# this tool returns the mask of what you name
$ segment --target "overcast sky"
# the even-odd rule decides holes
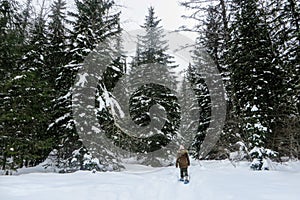
[[[183,0],[115,0],[116,3],[121,5],[121,12],[122,10],[121,19],[122,27],[127,31],[135,30],[140,28],[140,25],[144,24],[145,17],[148,13],[148,9],[151,5],[155,8],[156,16],[160,19],[162,19],[161,24],[165,29],[173,31],[173,30],[177,30],[180,26],[185,25],[192,27],[195,23],[191,20],[184,19],[180,16],[187,15],[189,11],[183,7],[179,5],[179,1],[185,1]],[[43,0],[32,0],[33,4],[37,7],[37,9],[41,7]],[[75,9],[75,5],[74,0],[67,0],[68,6],[71,9]],[[187,36],[194,40],[196,35],[192,33],[181,33]],[[46,6],[48,7],[52,4],[54,0],[45,0]],[[25,2],[27,0],[17,0],[21,2]]]
[[[172,31],[177,30],[180,26],[185,25],[189,27],[194,26],[193,21],[185,19],[180,16],[187,15],[189,11],[183,7],[179,5],[179,0],[116,0],[116,2],[121,4],[124,7],[120,10],[122,11],[121,18],[122,27],[124,28],[125,32],[129,32],[133,30],[140,29],[145,20],[145,16],[148,15],[148,8],[153,5],[157,17],[162,20],[161,23],[164,29]],[[174,56],[176,61],[180,66],[178,70],[181,71],[188,66],[188,63],[192,61],[190,56],[185,55],[191,48],[182,49],[175,53],[171,50],[177,49],[188,44],[192,44],[196,37],[195,33],[179,32],[190,39],[190,41],[185,38],[174,35],[168,38],[171,52],[167,52]]]
[[[170,30],[177,30],[180,26],[184,25],[193,26],[193,21],[184,19],[180,16],[187,14],[189,12],[185,8],[179,5],[179,0],[118,0],[115,2],[119,2],[125,8],[122,8],[122,13],[121,18],[123,27],[128,31],[138,29],[144,22],[145,17],[148,13],[148,9],[151,5],[155,8],[156,16],[162,20],[161,24],[165,29]],[[183,33],[193,39],[195,35],[188,33]]]
[[[165,29],[171,31],[178,30],[179,26],[186,25],[190,27],[194,25],[192,20],[187,20],[180,17],[183,15],[187,15],[189,11],[183,7],[179,5],[179,1],[184,1],[182,0],[115,0],[116,4],[121,5],[121,21],[122,27],[126,33],[138,29],[140,29],[145,20],[145,16],[148,15],[148,8],[153,5],[157,17],[162,20],[160,25]],[[185,35],[186,39],[178,36],[174,37],[174,36],[167,38],[172,49],[180,49],[180,47],[186,44],[192,44],[196,37],[194,33],[181,32],[180,34]],[[180,55],[179,56],[180,52],[178,52],[172,55],[176,57],[176,61],[181,65],[187,66],[187,63],[191,61],[190,57],[186,56]],[[74,0],[67,0],[68,5],[69,9],[75,9],[75,5]],[[33,4],[38,8],[36,9],[41,8],[42,0],[33,0]],[[52,4],[54,0],[45,0],[48,8]],[[184,54],[182,52],[188,50],[182,49],[180,54]],[[183,60],[182,57],[188,58]],[[26,0],[18,0],[23,2]],[[190,41],[187,40],[189,37]]]

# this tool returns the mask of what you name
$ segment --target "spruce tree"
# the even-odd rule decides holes
[[[51,6],[51,12],[49,15],[49,20],[47,37],[48,45],[46,46],[47,50],[46,63],[49,68],[49,86],[51,89],[51,109],[49,109],[49,114],[52,122],[48,124],[47,133],[51,135],[55,141],[55,145],[52,147],[56,149],[57,155],[57,165],[62,167],[64,159],[68,156],[64,154],[69,151],[62,145],[66,143],[67,138],[66,136],[66,132],[62,132],[58,125],[54,125],[56,120],[61,116],[61,112],[64,108],[61,108],[61,102],[58,100],[60,96],[65,94],[65,88],[62,88],[60,84],[62,76],[61,78],[60,74],[63,67],[68,63],[69,59],[67,55],[68,44],[69,46],[67,23],[68,23],[66,11],[66,1],[62,0],[55,0]]]
[[[234,143],[233,138],[235,138],[228,135],[235,135],[230,132],[232,125],[232,117],[231,112],[232,104],[230,96],[230,78],[228,65],[225,62],[224,57],[228,47],[228,43],[230,38],[229,27],[231,25],[230,16],[229,1],[223,0],[215,0],[211,1],[185,1],[181,3],[181,5],[191,10],[193,14],[184,17],[195,20],[196,26],[191,28],[185,27],[183,28],[197,33],[198,35],[195,43],[194,62],[192,66],[194,76],[193,81],[194,86],[198,87],[198,95],[201,94],[203,100],[204,93],[199,92],[202,88],[207,88],[208,87],[205,82],[205,74],[194,74],[205,69],[205,59],[203,59],[203,55],[209,55],[218,71],[221,75],[226,91],[226,102],[227,106],[226,119],[224,130],[216,147],[208,156],[213,159],[220,158],[224,155],[224,149],[229,147],[228,143]],[[199,132],[199,137],[195,141],[194,149],[195,148],[199,149],[205,137],[205,132],[202,125],[202,133]],[[210,94],[208,94],[205,101],[209,102]],[[209,115],[205,114],[208,118],[205,120],[209,120]],[[211,105],[207,104],[207,108]],[[203,123],[203,117],[201,120]],[[207,128],[209,126],[203,126]]]
[[[171,69],[178,66],[174,64],[173,57],[167,53],[168,47],[163,28],[160,24],[161,20],[157,18],[153,7],[148,8],[148,15],[146,15],[144,24],[140,27],[145,31],[143,35],[138,35],[138,41],[136,54],[133,58],[129,75],[131,84],[129,87],[130,99],[130,109],[129,111],[133,121],[141,128],[139,133],[132,133],[142,137],[136,140],[138,142],[136,150],[138,152],[144,153],[151,152],[158,150],[169,144],[170,141],[177,135],[180,122],[180,114],[178,101],[174,93],[176,90],[176,84],[175,77]],[[150,130],[146,129],[142,131],[144,126],[149,126],[151,120],[149,109],[155,105],[159,105],[156,110],[164,109],[166,113],[166,116],[160,116],[165,122],[161,130]],[[162,85],[158,83],[153,83],[152,77],[162,77],[162,73],[164,78],[166,85]],[[158,161],[151,160],[147,160],[146,163],[160,165]],[[148,79],[149,83],[140,85],[142,83]]]
[[[276,57],[278,61],[283,68],[283,76],[282,94],[280,99],[280,103],[278,106],[276,124],[274,148],[284,156],[288,156],[294,158],[299,156],[299,128],[299,78],[300,76],[299,71],[300,61],[299,57],[300,47],[299,26],[300,28],[300,6],[298,2],[293,0],[278,0],[280,1],[269,2],[266,6],[268,16],[267,20],[271,25],[271,32],[270,36],[274,42],[273,46],[276,52]]]
[[[84,67],[84,60],[91,52],[96,51],[98,43],[106,42],[120,32],[119,19],[120,12],[114,12],[114,1],[108,0],[101,1],[95,0],[75,0],[77,11],[69,14],[75,19],[72,23],[73,27],[72,31],[70,33],[70,44],[68,58],[71,58],[66,65],[60,69],[57,85],[61,88],[61,95],[57,99],[57,104],[60,110],[60,114],[55,121],[53,126],[57,126],[57,129],[64,133],[62,146],[67,151],[65,154],[67,159],[72,160],[75,151],[86,155],[89,151],[83,145],[75,128],[74,120],[71,109],[75,102],[74,101],[71,107],[71,101],[72,95],[70,91],[74,83],[77,74],[82,67]],[[104,166],[109,165],[113,162],[111,157],[102,156],[100,163]],[[80,165],[79,169],[84,169],[88,166],[83,166],[83,161],[77,161]],[[75,170],[79,167],[70,166],[71,170]],[[99,84],[100,85],[104,84],[101,80]],[[98,92],[101,94],[107,90]],[[84,155],[78,157],[84,159]],[[98,55],[102,56],[100,51]],[[96,97],[97,99],[102,97]]]
[[[274,110],[279,98],[278,92],[282,84],[281,69],[277,62],[274,62],[274,52],[272,48],[272,42],[269,37],[268,26],[262,19],[261,13],[256,0],[245,1],[241,0],[236,0],[233,4],[235,11],[235,20],[231,28],[231,33],[232,37],[229,45],[229,49],[227,57],[227,63],[230,67],[231,79],[231,94],[234,107],[234,113],[237,119],[241,119],[239,122],[239,132],[246,143],[246,146],[251,149],[255,149],[258,151],[251,151],[253,158],[257,158],[261,159],[260,154],[255,152],[266,152],[262,149],[268,148],[268,140],[272,138],[274,127],[274,118],[275,114]]]
[[[200,53],[196,51],[194,52],[195,56],[195,60],[193,65],[189,65],[189,66],[186,73],[188,83],[191,87],[192,88],[195,95],[196,101],[190,109],[193,110],[194,113],[198,112],[199,114],[199,119],[198,119],[193,122],[189,122],[188,124],[197,123],[197,133],[195,137],[191,147],[190,147],[193,151],[193,155],[196,159],[201,157],[200,152],[202,145],[206,135],[206,133],[210,123],[211,109],[211,103],[210,98],[209,91],[204,79],[203,75],[198,72],[197,68],[201,68],[203,65],[200,60],[201,55],[197,53]]]
[[[0,95],[1,100],[0,105],[0,126],[1,154],[0,163],[3,170],[15,169],[21,166],[22,161],[19,156],[23,149],[24,148],[18,148],[22,143],[19,136],[17,140],[15,138],[15,134],[19,135],[19,125],[17,121],[19,120],[17,111],[18,104],[15,100],[14,91],[15,87],[20,87],[13,82],[22,77],[19,67],[18,62],[23,53],[24,47],[24,39],[21,33],[23,32],[21,24],[22,24],[22,17],[20,14],[20,6],[18,2],[13,0],[12,1],[2,0],[0,2],[0,76],[1,80],[0,85],[1,90]],[[23,91],[26,88],[22,88]]]
[[[26,118],[28,119],[19,122],[22,123],[27,123],[32,125],[24,125],[25,130],[21,131],[25,136],[23,145],[27,144],[26,140],[31,142],[26,145],[31,145],[34,147],[25,147],[30,154],[36,154],[35,157],[25,159],[25,165],[28,166],[28,162],[34,163],[30,166],[38,164],[46,158],[48,153],[52,150],[52,146],[55,142],[51,135],[47,134],[47,129],[51,119],[51,112],[53,96],[53,88],[50,86],[54,79],[51,73],[51,66],[48,65],[46,60],[48,53],[47,49],[48,43],[46,35],[47,35],[46,23],[44,9],[43,7],[35,20],[34,21],[30,31],[27,48],[20,65],[23,78],[19,80],[21,88],[19,89],[24,90],[19,95],[15,94],[17,101],[17,97],[21,97],[20,104],[24,106],[19,112],[20,114],[19,119]],[[14,92],[21,92],[16,89]],[[29,141],[26,137],[30,137]]]

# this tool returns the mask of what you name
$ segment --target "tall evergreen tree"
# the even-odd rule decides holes
[[[89,166],[84,166],[82,160],[88,151],[85,147],[83,147],[79,137],[75,129],[74,121],[71,110],[71,99],[72,97],[70,89],[74,83],[77,72],[83,67],[85,58],[92,52],[96,50],[98,44],[102,42],[106,42],[108,39],[113,37],[120,32],[119,19],[120,12],[114,12],[114,1],[110,0],[105,0],[101,1],[97,0],[75,0],[77,11],[69,14],[75,19],[72,23],[73,29],[70,34],[70,48],[67,57],[72,59],[68,60],[68,64],[61,68],[59,75],[57,84],[61,89],[61,95],[57,99],[57,104],[60,109],[60,117],[59,115],[52,126],[58,126],[58,128],[65,135],[64,140],[63,147],[67,150],[66,155],[66,159],[72,160],[72,156],[77,156],[79,160],[72,168],[77,170],[78,164],[80,169],[84,169]],[[108,161],[104,155],[101,164],[105,165],[110,164],[105,162],[112,162],[112,159]],[[101,89],[100,93],[105,92]],[[101,81],[100,85],[104,83]],[[74,154],[75,149],[77,153]]]
[[[130,98],[130,113],[134,122],[142,128],[144,126],[149,126],[151,117],[149,110],[153,105],[158,104],[164,108],[167,116],[163,119],[166,122],[161,130],[148,130],[146,134],[142,132],[134,134],[150,136],[140,140],[140,144],[136,150],[143,153],[148,152],[152,152],[166,146],[178,133],[180,118],[179,105],[174,93],[172,92],[176,91],[176,84],[175,77],[171,70],[173,68],[178,66],[174,64],[173,57],[167,54],[168,47],[163,28],[160,25],[161,20],[157,18],[153,7],[150,7],[144,23],[141,27],[144,29],[145,33],[142,35],[138,35],[138,43],[136,53],[131,64],[130,77],[132,85],[129,88],[129,92],[133,94]],[[168,85],[161,85],[158,83],[151,82],[153,77],[162,77],[162,74]],[[141,86],[139,84],[150,79],[150,82]],[[148,161],[145,162],[154,163],[160,164],[156,161]],[[137,89],[134,92],[131,88]],[[151,136],[148,135],[150,131]],[[134,88],[138,86],[140,88]]]
[[[44,8],[43,6],[36,19],[34,19],[33,25],[29,33],[28,43],[25,54],[22,59],[20,65],[23,78],[19,80],[20,88],[13,91],[21,93],[19,95],[15,94],[15,100],[20,102],[19,104],[22,109],[20,109],[19,114],[20,124],[31,124],[31,127],[24,125],[25,130],[21,131],[27,139],[29,143],[27,147],[25,145],[27,143],[25,139],[23,144],[29,154],[33,154],[31,157],[24,159],[26,168],[31,161],[31,166],[39,163],[43,161],[52,148],[54,141],[51,135],[47,135],[46,131],[49,123],[50,123],[51,113],[50,111],[53,91],[51,87],[49,86],[52,80],[51,74],[51,70],[47,64],[46,59],[48,54],[47,50],[48,42],[46,37],[47,31],[45,17]],[[27,90],[23,91],[24,87]]]
[[[262,20],[261,11],[258,6],[258,1],[254,0],[246,1],[238,0],[233,2],[235,13],[235,19],[232,26],[231,32],[232,38],[229,44],[230,47],[227,58],[227,62],[230,67],[231,77],[231,94],[234,106],[234,112],[237,119],[240,119],[239,124],[239,132],[250,149],[264,148],[268,148],[268,140],[273,136],[275,114],[274,109],[280,97],[278,93],[282,84],[281,72],[282,72],[281,66],[276,62],[274,52],[272,48],[272,43],[269,38],[268,25]],[[257,158],[261,154],[256,151],[252,155]]]
[[[274,42],[273,47],[276,52],[276,56],[283,69],[283,73],[282,77],[284,81],[282,87],[283,92],[278,109],[277,110],[278,116],[276,121],[277,125],[275,132],[275,137],[274,148],[279,151],[282,155],[291,157],[292,158],[299,157],[300,142],[299,141],[299,122],[300,118],[299,109],[299,79],[300,75],[299,72],[300,61],[299,57],[300,47],[299,26],[300,28],[300,6],[299,2],[292,0],[279,0],[277,1],[273,1],[266,5],[266,11],[268,15],[267,19],[271,26],[270,37]]]
[[[22,144],[19,140],[15,139],[15,135],[18,130],[17,126],[19,126],[16,121],[18,118],[18,114],[15,107],[19,106],[14,102],[14,85],[13,83],[16,79],[21,77],[18,62],[22,55],[24,48],[24,39],[21,34],[22,32],[22,17],[20,13],[20,6],[17,1],[13,1],[1,0],[0,3],[0,76],[1,80],[0,85],[1,90],[0,95],[1,100],[0,105],[1,114],[0,115],[0,128],[1,152],[0,161],[2,170],[9,169],[13,169],[19,167],[22,162],[19,158],[20,149],[17,146]]]
[[[193,89],[194,94],[195,92],[196,101],[191,109],[196,110],[193,112],[199,112],[199,117],[200,117],[197,121],[188,123],[198,123],[198,128],[197,133],[192,144],[191,149],[193,149],[193,156],[196,158],[200,158],[201,156],[199,153],[206,135],[207,130],[209,126],[211,118],[211,103],[209,91],[204,79],[203,74],[201,74],[195,69],[203,67],[204,62],[201,62],[201,53],[195,50],[194,54],[194,58],[195,60],[193,65],[189,65],[187,72],[187,79],[189,83]]]
[[[21,23],[21,17],[19,13],[19,4],[15,1],[0,0],[0,9],[1,13],[0,18],[0,28],[1,26],[0,35],[0,40],[1,44],[0,48],[0,64],[1,68],[0,70],[1,80],[5,80],[7,78],[11,78],[13,70],[16,69],[16,62],[19,57],[21,53],[21,48],[17,48],[17,45],[23,44],[22,36],[20,38],[20,32],[22,32]]]
[[[60,117],[62,109],[60,106],[61,101],[57,101],[60,96],[65,94],[65,88],[61,88],[60,82],[62,81],[60,75],[63,67],[67,64],[69,60],[67,56],[67,51],[69,43],[68,36],[67,22],[66,7],[66,1],[62,0],[55,0],[51,6],[51,12],[49,15],[49,20],[47,38],[48,43],[47,48],[46,64],[49,70],[48,74],[49,78],[49,86],[51,89],[51,94],[52,104],[48,114],[50,115],[51,121],[49,124],[47,131],[48,134],[52,135],[56,143],[53,147],[57,150],[57,165],[60,166],[63,164],[62,162],[66,157],[65,153],[69,151],[61,144],[65,144],[67,139],[66,132],[62,132],[58,127],[54,125],[55,120]]]
[[[197,31],[198,37],[196,38],[195,51],[193,52],[194,62],[188,71],[191,83],[194,85],[201,110],[201,126],[200,124],[198,135],[193,146],[197,150],[195,156],[199,158],[198,152],[205,137],[207,128],[209,127],[211,107],[210,106],[210,94],[208,91],[208,87],[205,82],[205,74],[199,74],[199,70],[205,73],[205,69],[208,65],[203,56],[208,54],[215,64],[210,67],[216,67],[222,77],[227,92],[226,97],[227,109],[225,129],[230,129],[231,107],[231,102],[229,89],[230,83],[230,79],[228,66],[224,61],[224,55],[228,48],[228,42],[230,38],[229,29],[230,22],[228,5],[228,1],[224,0],[214,0],[212,1],[185,1],[180,3],[185,7],[192,10],[193,14],[185,17],[196,20],[196,26],[192,28],[192,31]],[[228,130],[222,135],[217,147],[207,156],[214,159],[223,157],[224,152],[220,151],[221,148],[227,148],[227,143],[230,143],[231,138],[228,138]],[[219,148],[221,144],[223,147]],[[215,86],[219,88],[219,85]]]
[[[5,132],[10,133],[11,140],[9,151],[13,151],[12,163],[19,167],[36,165],[43,161],[51,149],[53,141],[50,135],[45,134],[49,121],[48,111],[50,107],[50,91],[48,85],[49,78],[46,64],[44,59],[46,55],[45,47],[47,46],[45,22],[43,18],[43,12],[41,11],[34,23],[29,38],[25,38],[28,27],[24,25],[28,19],[28,15],[19,15],[18,31],[20,42],[15,48],[15,52],[20,51],[24,51],[24,55],[19,54],[19,58],[14,60],[11,66],[11,76],[4,88],[9,92],[10,98],[6,97],[8,101],[5,106],[6,109],[4,121],[10,128],[4,126]],[[13,2],[7,7],[15,8]],[[27,2],[27,10],[30,2]],[[9,45],[15,45],[13,42]]]

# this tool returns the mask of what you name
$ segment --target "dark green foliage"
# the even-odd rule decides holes
[[[274,133],[275,136],[273,145],[275,150],[280,152],[284,155],[294,158],[299,157],[299,147],[300,143],[299,136],[300,121],[299,116],[300,116],[299,109],[299,96],[300,58],[299,60],[300,44],[299,30],[300,24],[300,7],[299,2],[292,0],[285,0],[287,1],[280,0],[269,4],[274,8],[271,11],[270,20],[274,26],[271,30],[271,37],[274,42],[274,47],[276,51],[279,62],[283,69],[282,78],[283,78],[282,93],[279,106],[277,110],[276,129]]]
[[[229,44],[229,50],[227,56],[227,63],[230,67],[231,79],[231,95],[234,106],[233,109],[234,115],[240,119],[239,124],[239,132],[244,141],[247,141],[247,146],[251,149],[255,147],[268,147],[268,141],[273,137],[274,127],[274,123],[282,89],[283,80],[282,77],[282,68],[276,60],[275,53],[272,47],[272,42],[269,37],[268,26],[261,15],[261,10],[257,1],[253,0],[249,1],[237,1],[235,5],[236,10],[235,20],[232,26],[231,31],[232,38]]]
[[[195,19],[199,22],[195,29],[199,34],[199,42],[214,60],[224,79],[226,89],[227,107],[226,121],[221,138],[215,149],[210,154],[210,158],[228,158],[230,151],[243,151],[240,158],[257,159],[257,155],[248,153],[248,149],[271,149],[278,152],[277,156],[288,156],[292,158],[299,157],[299,105],[299,15],[299,1],[289,0],[268,1],[252,0],[247,1],[241,0],[230,1],[222,0],[215,0],[208,6],[199,2],[191,1],[182,2],[182,5],[195,11],[191,18]],[[200,10],[207,13],[202,17]]]
[[[176,86],[175,76],[172,74],[171,69],[178,66],[174,64],[173,57],[167,54],[168,47],[163,28],[160,25],[160,20],[155,16],[154,7],[149,7],[148,14],[145,19],[145,23],[141,26],[145,32],[143,35],[138,35],[138,43],[136,53],[131,64],[130,79],[134,80],[129,88],[130,98],[130,112],[132,120],[141,127],[141,128],[150,124],[151,118],[149,109],[156,104],[163,107],[166,113],[165,124],[161,130],[153,130],[149,132],[141,133],[134,133],[136,134],[146,136],[151,133],[154,135],[146,138],[148,139],[140,139],[147,142],[141,143],[138,148],[138,152],[152,152],[165,146],[177,135],[180,121],[180,108],[176,97],[174,93]],[[154,77],[162,77],[161,74],[165,74],[164,79],[171,80],[169,85],[162,85],[150,82],[139,87],[133,92],[130,88],[134,88],[146,80],[150,80]],[[159,124],[159,121],[155,122]]]
[[[26,103],[22,104],[25,101],[20,94],[24,94],[24,89],[27,87],[21,87],[22,83],[17,78],[23,77],[19,69],[18,62],[22,55],[22,51],[24,50],[24,39],[21,34],[22,30],[21,21],[22,23],[21,15],[17,12],[20,8],[18,3],[15,1],[7,1],[1,0],[0,3],[0,75],[1,80],[0,85],[1,90],[0,95],[1,100],[0,103],[0,135],[1,145],[0,147],[1,151],[0,156],[1,168],[4,169],[9,168],[14,169],[20,167],[23,163],[20,154],[20,150],[19,146],[22,142],[22,134],[20,131],[23,127],[15,121],[29,122],[28,117],[23,113],[18,119],[18,108],[22,111],[25,107]],[[18,135],[18,139],[14,140],[14,135]],[[13,82],[20,82],[14,86]],[[15,162],[14,163],[14,158],[19,161]],[[16,92],[18,95],[15,99]]]
[[[61,147],[65,155],[63,155],[63,159],[72,159],[73,157],[72,152],[77,149],[85,149],[84,151],[87,151],[78,137],[72,114],[71,100],[72,102],[72,94],[70,93],[70,89],[73,85],[77,74],[84,64],[84,60],[91,52],[95,50],[98,44],[110,38],[112,38],[119,34],[121,30],[119,24],[119,12],[113,13],[111,12],[114,2],[110,0],[105,1],[91,0],[75,0],[77,11],[69,14],[75,19],[71,24],[73,25],[73,29],[70,33],[69,40],[70,38],[70,48],[66,56],[70,58],[66,64],[60,68],[57,85],[60,89],[60,96],[57,97],[56,101],[56,105],[59,109],[61,111],[53,124],[53,128],[58,129],[65,134],[59,136],[62,140],[63,143]],[[106,86],[101,88],[108,88],[113,87],[113,83],[121,76],[123,68],[122,58],[118,57],[117,59],[112,61],[114,66],[121,69],[117,72],[116,72],[109,68],[106,72],[104,81],[100,83]],[[100,89],[99,96],[104,91]],[[111,77],[116,77],[113,81]],[[116,76],[116,73],[120,73]]]
[[[115,8],[115,2],[111,0],[75,0],[76,10],[68,13],[65,0],[54,0],[49,14],[42,6],[40,13],[36,13],[30,0],[23,4],[15,0],[0,0],[0,164],[3,171],[38,165],[52,152],[55,166],[62,168],[62,172],[84,169],[89,170],[115,170],[121,167],[114,159],[116,156],[103,149],[106,155],[99,159],[94,158],[93,151],[84,146],[75,128],[72,110],[72,88],[78,72],[84,65],[85,58],[96,49],[98,43],[108,42],[113,48],[105,52],[110,59],[107,63],[107,69],[99,81],[95,95],[98,122],[106,132],[106,136],[122,149],[138,153],[152,152],[165,146],[189,127],[178,128],[183,116],[192,113],[181,110],[175,92],[178,84],[171,69],[177,67],[168,52],[168,43],[159,20],[155,15],[154,8],[150,8],[142,27],[146,34],[139,35],[136,53],[128,67],[122,47],[120,20],[120,14]],[[199,34],[194,55],[194,61],[188,69],[181,87],[180,97],[188,96],[187,88],[192,87],[197,99],[189,110],[199,112],[200,119],[189,123],[199,123],[198,132],[191,147],[197,157],[211,120],[211,97],[205,81],[205,74],[200,74],[201,69],[207,67],[201,56],[204,51],[211,56],[223,78],[226,92],[227,108],[225,127],[219,142],[207,158],[215,159],[228,158],[230,152],[238,151],[241,159],[247,158],[252,161],[252,169],[265,169],[266,160],[271,157],[287,156],[291,158],[299,158],[300,154],[300,53],[300,1],[290,0],[263,1],[259,0],[217,0],[209,1],[209,5],[200,1],[190,0],[181,4],[196,11],[191,17],[198,21],[195,29]],[[125,95],[131,94],[129,99],[131,119],[142,128],[140,133],[125,133],[116,122],[111,112],[113,95],[113,90],[125,74],[129,74],[132,85],[127,87],[127,80],[122,80]],[[158,124],[165,120],[162,130],[150,130],[146,128],[151,122],[151,109],[159,109]],[[154,83],[139,85],[147,77],[160,77],[164,74],[169,87]],[[148,160],[144,163],[154,163]]]
[[[90,155],[82,145],[74,125],[71,110],[71,95],[69,91],[74,81],[77,72],[86,55],[96,47],[97,43],[115,35],[120,32],[119,22],[119,12],[109,14],[114,5],[114,1],[76,1],[77,13],[70,13],[75,21],[71,23],[71,32],[66,28],[67,24],[66,0],[56,0],[51,7],[51,11],[49,15],[49,24],[45,19],[47,15],[42,7],[35,20],[30,17],[31,0],[26,1],[25,9],[21,10],[17,2],[2,0],[0,4],[1,44],[0,48],[1,98],[1,102],[0,129],[1,151],[0,160],[2,169],[16,169],[23,166],[34,166],[44,161],[52,149],[56,149],[57,166],[66,167],[75,165],[71,162],[74,156],[73,151],[78,149],[84,159],[87,154],[87,159],[91,159]],[[90,165],[81,165],[84,161],[80,161],[79,169],[91,169]],[[114,72],[111,71],[107,81],[113,87],[113,81],[109,77],[114,77]],[[122,69],[121,57],[114,61]]]
[[[203,75],[196,71],[196,68],[200,68],[204,66],[201,63],[201,56],[196,50],[195,55],[199,55],[195,57],[195,65],[193,66],[189,65],[187,72],[187,79],[193,89],[193,91],[197,100],[197,105],[195,105],[190,109],[195,109],[195,112],[199,112],[199,124],[196,136],[195,137],[192,146],[189,148],[193,149],[193,155],[196,159],[200,157],[199,153],[201,148],[201,146],[205,138],[207,129],[209,128],[211,117],[211,101],[210,97],[209,90],[205,82]]]

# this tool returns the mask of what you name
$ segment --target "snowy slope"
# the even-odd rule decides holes
[[[284,165],[277,165],[275,171],[253,171],[249,170],[249,163],[239,163],[235,169],[228,161],[202,161],[200,166],[196,161],[190,169],[191,181],[187,186],[178,181],[178,171],[175,167],[161,168],[156,168],[134,165],[127,165],[127,170],[122,172],[90,173],[92,172],[77,172],[72,174],[36,173],[24,174],[16,176],[0,176],[0,200],[7,200],[103,200],[210,200],[280,200],[284,199],[293,200],[300,200],[300,162],[288,163]]]

